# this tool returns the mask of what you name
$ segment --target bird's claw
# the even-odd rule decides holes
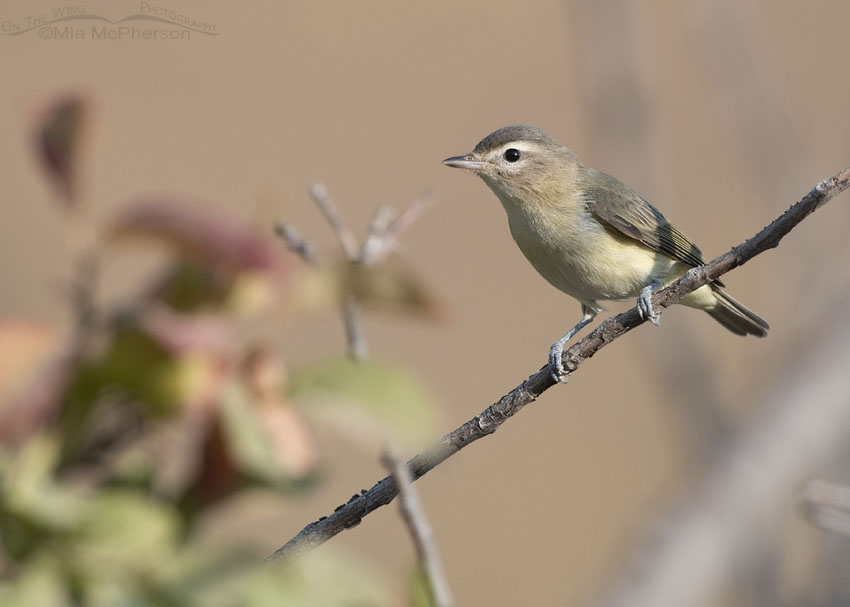
[[[561,338],[550,346],[549,360],[549,365],[553,370],[550,376],[558,383],[567,383],[568,372],[563,368],[563,357],[565,344],[582,328],[588,324],[594,317],[597,312],[591,312],[590,308],[583,304],[582,307],[583,314],[582,319]]]
[[[660,322],[660,316],[653,310],[651,299],[654,285],[649,285],[641,290],[640,294],[637,301],[637,306],[640,316],[645,319],[650,321],[654,325],[658,326]]]
[[[551,376],[557,383],[567,384],[567,375],[568,375],[563,366],[563,348],[564,344],[559,341],[551,346],[549,358],[549,364],[552,369]]]

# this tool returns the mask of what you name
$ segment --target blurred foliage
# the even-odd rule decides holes
[[[390,258],[384,263],[373,265],[366,265],[356,261],[346,261],[305,274],[294,284],[292,300],[294,312],[330,309],[338,305],[341,300],[349,298],[374,311],[402,314],[409,314],[433,320],[440,320],[444,314],[440,304],[411,267],[400,258]]]
[[[84,143],[90,102],[84,97],[79,95],[67,95],[47,104],[37,112],[35,131],[35,148],[46,177],[52,181],[62,204],[71,206],[77,203],[78,163],[82,155],[80,149]]]
[[[319,455],[308,417],[378,446],[389,438],[419,442],[433,433],[432,403],[419,382],[401,369],[376,361],[331,360],[310,364],[289,376],[285,362],[266,345],[245,338],[239,321],[254,319],[283,300],[302,300],[293,308],[312,311],[351,297],[377,310],[399,310],[424,318],[435,318],[439,306],[413,273],[396,258],[367,269],[351,263],[315,269],[306,281],[312,304],[293,288],[294,258],[282,255],[282,247],[207,206],[168,195],[141,199],[125,207],[104,226],[93,226],[91,250],[70,252],[91,262],[131,240],[145,240],[159,253],[166,252],[166,263],[131,300],[114,309],[99,309],[90,265],[73,258],[78,296],[72,303],[92,308],[74,315],[76,326],[61,328],[21,319],[0,320],[0,605],[130,604],[177,605],[226,604],[255,605],[382,605],[390,603],[382,578],[358,561],[324,550],[301,559],[285,570],[260,566],[265,549],[246,541],[209,548],[197,522],[215,506],[248,490],[273,492],[283,500],[316,486]],[[75,197],[80,146],[91,111],[85,98],[72,96],[57,100],[41,113],[33,136],[44,175],[57,187],[66,223],[81,222],[83,201]]]
[[[411,607],[435,607],[435,602],[425,570],[421,565],[417,565],[413,570],[410,576],[409,585],[409,597],[408,602]]]
[[[346,357],[312,364],[300,369],[290,383],[290,393],[292,397],[309,408],[313,416],[327,421],[357,439],[373,444],[382,436],[393,435],[412,444],[419,445],[432,438],[435,425],[433,409],[425,387],[414,377],[396,366],[372,360],[354,362]]]

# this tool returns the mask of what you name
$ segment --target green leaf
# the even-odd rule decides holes
[[[180,521],[176,512],[167,504],[151,498],[140,492],[125,490],[103,490],[93,496],[76,531],[72,550],[77,564],[84,570],[99,577],[119,579],[125,576],[155,571],[175,555]]]
[[[348,359],[334,359],[302,368],[293,372],[289,386],[291,395],[299,402],[310,406],[308,411],[320,419],[330,421],[355,438],[361,438],[371,442],[389,437],[409,443],[419,444],[432,438],[436,424],[433,401],[420,381],[409,373],[389,364],[372,360],[355,362]]]
[[[44,556],[27,564],[16,579],[0,583],[0,603],[6,607],[30,607],[36,605],[40,607],[60,607],[68,604],[68,596],[66,590],[64,576],[59,563],[48,557]]]
[[[174,353],[149,335],[135,327],[127,327],[116,333],[111,348],[99,362],[92,367],[90,374],[95,385],[101,389],[117,388],[144,404],[146,412],[154,416],[175,414],[198,398],[203,392],[215,370],[215,358],[203,352]]]
[[[40,434],[29,440],[15,456],[4,460],[0,466],[2,470],[3,509],[14,514],[29,525],[56,529],[67,528],[77,521],[82,512],[84,501],[56,483],[53,478],[59,452],[58,441],[52,436]]]
[[[245,603],[257,607],[275,607],[279,605],[306,605],[366,607],[371,606],[377,607],[394,604],[384,582],[373,569],[367,565],[362,557],[343,556],[328,549],[303,555],[285,568],[270,566],[258,572],[257,578],[251,585]]]
[[[254,579],[262,554],[256,551],[236,546],[220,546],[215,550],[191,544],[175,559],[169,562],[167,567],[162,567],[155,587],[160,595],[169,596],[176,605],[246,605],[245,597]]]
[[[223,392],[220,411],[223,431],[229,454],[233,459],[237,468],[250,476],[273,483],[281,478],[282,472],[277,464],[271,437],[264,431],[259,418],[253,410],[243,387],[233,381]]]
[[[434,607],[434,601],[430,585],[424,569],[421,565],[417,565],[411,573],[409,584],[409,603],[411,607]]]
[[[221,393],[220,416],[221,428],[227,453],[235,468],[245,476],[281,488],[287,487],[292,481],[309,473],[309,468],[293,464],[293,460],[287,457],[286,445],[278,444],[282,441],[305,440],[300,434],[306,432],[306,428],[300,425],[300,418],[275,416],[274,413],[286,413],[282,404],[255,402],[247,393],[244,384],[232,381]]]

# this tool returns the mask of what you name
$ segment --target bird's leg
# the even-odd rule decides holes
[[[589,309],[586,305],[582,304],[582,319],[561,338],[551,345],[549,357],[549,364],[553,369],[552,376],[558,383],[567,383],[566,373],[563,367],[563,352],[566,342],[570,340],[576,333],[593,320],[597,313]]]
[[[637,304],[638,310],[642,318],[645,318],[657,326],[660,322],[660,316],[653,310],[651,300],[652,295],[658,287],[662,286],[664,282],[658,281],[653,281],[641,290],[637,300]]]

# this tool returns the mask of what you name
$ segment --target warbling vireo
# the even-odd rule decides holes
[[[642,315],[656,325],[660,319],[651,306],[651,293],[683,275],[688,269],[704,264],[701,251],[654,207],[614,177],[584,166],[573,151],[561,145],[541,129],[524,125],[514,125],[499,129],[486,137],[467,155],[448,158],[442,164],[468,170],[480,176],[500,200],[506,212],[514,240],[534,268],[551,284],[581,302],[582,319],[550,348],[549,360],[556,381],[565,381],[562,356],[565,343],[603,309],[597,300],[622,300],[637,296],[637,305]],[[715,281],[683,297],[678,303],[705,311],[730,331],[739,335],[767,336],[769,326],[763,319],[721,290],[722,283]]]

